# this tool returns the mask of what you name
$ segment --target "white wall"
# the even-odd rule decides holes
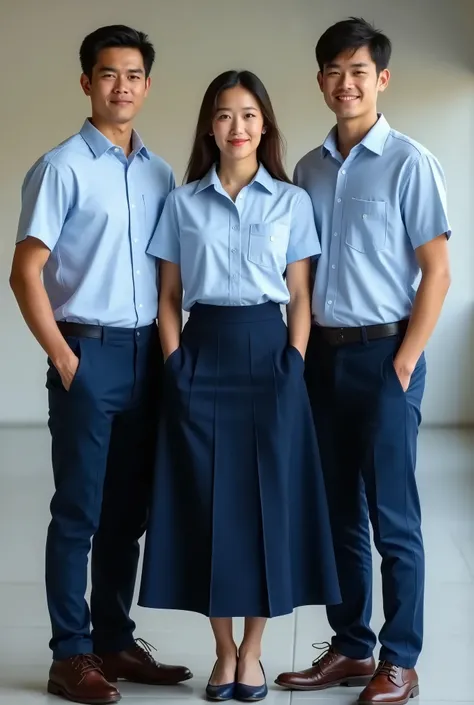
[[[219,0],[44,0],[0,0],[0,64],[2,68],[2,149],[0,179],[0,340],[0,423],[41,423],[46,419],[45,358],[23,324],[7,284],[19,208],[20,187],[25,171],[40,154],[79,129],[89,109],[80,89],[78,51],[83,36],[102,24],[125,23],[148,32],[157,49],[153,90],[137,126],[149,146],[174,165],[178,181],[182,178],[200,101],[207,84],[221,71],[230,68],[249,68],[265,81],[288,143],[288,167],[291,171],[298,158],[321,141],[333,122],[317,90],[314,45],[327,25],[354,13],[374,22],[393,39],[392,82],[380,105],[392,125],[422,142],[440,158],[447,176],[453,235],[451,247],[454,280],[441,321],[428,349],[429,377],[424,407],[425,423],[450,424],[474,422],[474,392],[471,352],[474,346],[473,222],[474,178],[474,54],[472,36],[474,24],[474,2],[468,0]]]

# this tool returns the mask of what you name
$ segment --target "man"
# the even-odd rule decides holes
[[[325,470],[343,604],[327,608],[329,622],[335,634],[328,649],[304,672],[280,674],[276,683],[291,689],[318,690],[341,684],[366,686],[358,699],[361,705],[406,703],[419,692],[418,679],[414,668],[422,646],[423,618],[424,560],[419,500],[415,478],[416,443],[425,378],[424,350],[439,317],[450,282],[447,246],[450,230],[447,217],[444,178],[438,161],[421,145],[390,128],[385,118],[376,112],[377,95],[388,87],[391,46],[389,39],[362,19],[352,18],[329,27],[315,47],[319,69],[318,80],[327,105],[337,116],[337,124],[322,146],[306,155],[296,167],[295,181],[311,194],[322,250],[315,276],[313,299],[314,324],[306,360],[307,379]],[[381,558],[385,623],[380,633],[380,664],[376,669],[373,654],[377,639],[370,627],[372,603],[372,569],[368,517]],[[421,269],[421,282],[415,294],[414,284]]]
[[[152,473],[156,417],[162,360],[156,325],[157,305],[156,260],[145,252],[167,196],[174,186],[172,171],[166,163],[148,150],[131,126],[148,93],[155,52],[146,35],[125,26],[102,27],[85,38],[80,51],[82,91],[91,99],[92,117],[85,121],[81,131],[42,157],[28,172],[23,186],[21,215],[10,283],[26,322],[49,358],[47,381],[55,490],[46,547],[46,589],[51,620],[53,661],[48,682],[48,691],[82,704],[118,702],[120,693],[110,682],[121,678],[151,684],[174,684],[192,677],[186,667],[158,664],[151,656],[149,645],[133,636],[135,625],[130,617],[139,553],[138,540],[145,530],[150,481]],[[88,556],[92,539],[92,589],[90,610],[85,600]]]

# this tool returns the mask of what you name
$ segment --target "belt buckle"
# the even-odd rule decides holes
[[[344,342],[345,338],[345,333],[344,328],[339,328],[338,331],[336,338],[338,344],[342,344]]]

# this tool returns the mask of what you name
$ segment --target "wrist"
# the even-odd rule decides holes
[[[71,349],[67,346],[65,350],[59,352],[59,353],[51,355],[50,358],[54,366],[58,371],[60,373],[67,372],[74,364],[77,358]]]

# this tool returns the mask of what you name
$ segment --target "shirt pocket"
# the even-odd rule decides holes
[[[280,222],[272,222],[274,223],[256,224],[250,224],[248,255],[249,261],[261,267],[272,269],[281,270],[286,268],[286,259],[289,240],[289,227],[286,223]]]
[[[384,250],[387,245],[387,205],[385,201],[367,200],[352,198],[349,202],[347,212],[348,216],[346,226],[346,244],[353,249],[362,253],[367,253]]]

